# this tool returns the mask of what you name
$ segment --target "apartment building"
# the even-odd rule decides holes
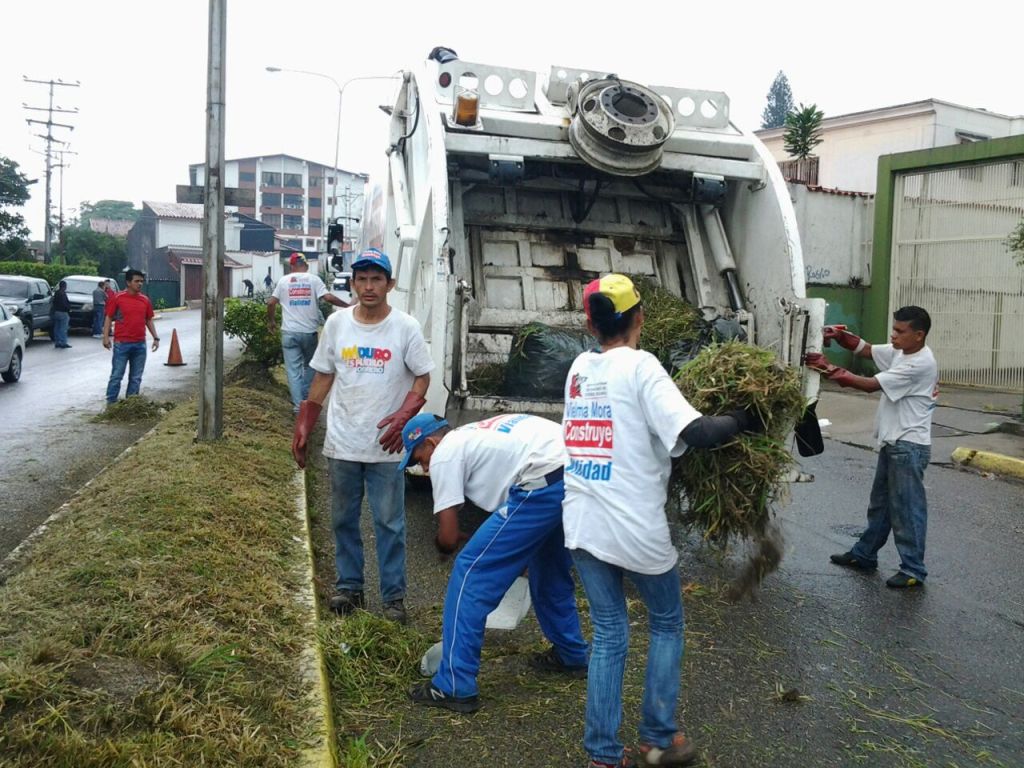
[[[351,250],[358,242],[368,175],[327,166],[290,155],[277,155],[231,159],[225,162],[225,186],[255,190],[255,208],[239,207],[238,211],[273,227],[284,248],[322,253],[326,247],[327,228],[332,216],[345,225],[346,250]],[[189,183],[194,186],[205,184],[205,163],[189,165]]]

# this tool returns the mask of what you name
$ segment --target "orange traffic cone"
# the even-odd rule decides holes
[[[167,362],[164,364],[167,366],[182,366],[187,364],[183,362],[178,340],[176,329],[173,329],[168,358]]]

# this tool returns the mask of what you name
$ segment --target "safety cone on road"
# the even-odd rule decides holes
[[[176,329],[172,329],[172,335],[168,358],[167,362],[164,364],[167,366],[182,366],[187,364],[183,362],[177,335]]]

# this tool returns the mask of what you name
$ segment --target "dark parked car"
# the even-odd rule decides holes
[[[67,294],[71,306],[70,313],[70,329],[91,329],[93,320],[93,293],[101,280],[108,280],[114,291],[119,290],[117,280],[94,275],[69,275],[64,278],[67,285]]]
[[[4,304],[8,311],[18,317],[25,329],[25,343],[28,344],[32,339],[35,330],[51,330],[53,322],[52,310],[53,296],[50,288],[44,279],[22,276],[0,275],[0,301]]]

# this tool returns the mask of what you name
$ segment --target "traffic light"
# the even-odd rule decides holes
[[[329,224],[328,228],[327,241],[328,244],[327,251],[335,255],[340,254],[343,248],[344,229],[344,225],[337,223]]]

